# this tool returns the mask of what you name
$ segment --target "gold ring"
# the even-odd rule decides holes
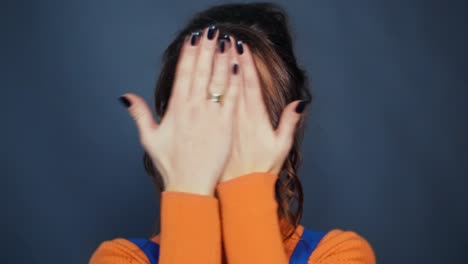
[[[209,94],[209,98],[208,99],[214,102],[219,102],[221,101],[222,93],[214,93],[210,92]]]

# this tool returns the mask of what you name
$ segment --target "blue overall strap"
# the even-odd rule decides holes
[[[320,241],[327,232],[321,231],[314,231],[304,228],[304,231],[292,254],[290,260],[290,264],[307,264],[310,256]]]
[[[128,240],[132,242],[138,246],[146,255],[150,262],[150,264],[158,264],[159,252],[159,245],[156,243],[148,239],[144,238],[129,238]]]

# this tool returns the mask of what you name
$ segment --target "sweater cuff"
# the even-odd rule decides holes
[[[201,262],[206,263],[215,263],[220,260],[221,252],[221,236],[220,238],[221,230],[218,199],[213,196],[172,191],[163,191],[161,194],[161,245],[172,250],[170,255],[165,255],[167,251],[161,253],[161,258],[170,263],[180,263],[193,260],[193,263]]]
[[[269,210],[277,207],[277,203],[275,197],[275,184],[278,178],[276,174],[264,172],[252,172],[227,181],[225,181],[217,185],[216,189],[220,202],[224,208],[227,206],[236,211],[240,210],[245,213],[261,213],[262,209]]]
[[[281,236],[281,230],[277,213],[278,204],[275,198],[275,184],[278,178],[276,174],[261,172],[253,172],[218,184],[217,189],[218,195],[220,202],[222,224],[226,254],[230,263],[287,263],[287,258]]]
[[[161,231],[170,230],[168,235],[172,237],[194,237],[205,236],[207,231],[206,229],[212,229],[219,223],[219,201],[213,196],[171,191],[163,191],[161,199]]]

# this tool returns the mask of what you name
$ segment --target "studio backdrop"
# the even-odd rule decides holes
[[[310,1],[277,1],[288,11],[293,29],[298,60],[309,74],[315,99],[310,109],[302,151],[303,165],[299,173],[305,189],[303,225],[314,230],[344,229],[356,231],[370,242],[380,263],[414,264],[467,263],[468,236],[467,183],[468,172],[467,115],[467,26],[466,1],[314,0]],[[161,54],[175,34],[194,13],[222,1],[157,1],[153,0],[119,1],[7,1],[2,1],[1,82],[3,117],[1,153],[4,203],[6,207],[1,218],[4,229],[3,263],[87,263],[92,253],[102,241],[120,237],[145,237],[151,232],[159,216],[159,201],[150,179],[145,173],[142,160],[143,150],[139,143],[135,123],[116,99],[123,93],[132,92],[143,96],[152,107],[154,86],[160,67]]]

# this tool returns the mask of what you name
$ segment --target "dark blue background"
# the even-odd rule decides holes
[[[466,5],[464,1],[317,0],[313,1],[280,1],[288,10],[295,31],[298,59],[310,73],[316,100],[310,111],[303,149],[304,163],[301,174],[306,192],[303,224],[311,229],[351,228],[366,237],[373,246],[379,263],[466,263],[468,245],[467,176],[467,102]],[[150,102],[163,50],[192,14],[218,1],[83,1],[2,1],[1,82],[2,115],[7,124],[2,127],[2,174],[7,181],[2,194],[6,203],[2,221],[6,236],[2,263],[85,263],[101,241],[121,236],[147,236],[158,216],[159,204],[149,178],[145,174],[135,124],[116,99],[127,90],[142,95]]]

